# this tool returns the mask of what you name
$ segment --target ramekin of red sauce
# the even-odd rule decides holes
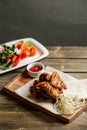
[[[33,72],[37,72],[42,70],[42,67],[40,66],[36,65],[32,67],[29,69],[29,70]]]
[[[36,62],[32,63],[27,66],[27,70],[28,74],[30,77],[35,77],[33,78],[39,77],[39,76],[43,71],[44,73],[44,64],[40,62]]]

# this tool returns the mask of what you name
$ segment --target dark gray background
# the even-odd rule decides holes
[[[30,37],[34,38],[40,42],[44,45],[87,45],[87,0],[0,0],[0,43],[6,42],[22,38]]]

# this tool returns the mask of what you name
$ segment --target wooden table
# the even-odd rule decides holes
[[[6,83],[8,82],[20,73],[22,73],[26,68],[26,66],[19,69],[0,75],[0,130],[41,130],[82,130],[86,130],[87,128],[87,109],[78,117],[73,121],[70,123],[64,123],[59,120],[58,119],[40,111],[33,107],[22,102],[18,100],[12,96],[3,91],[3,89]],[[76,47],[78,46],[73,46],[67,47],[69,46],[64,47],[58,46],[55,46],[51,47],[47,47],[47,50],[48,48],[50,54],[45,58],[41,60],[40,61],[45,64],[46,67],[48,65],[60,70],[73,76],[80,79],[87,78],[87,46],[82,46]]]

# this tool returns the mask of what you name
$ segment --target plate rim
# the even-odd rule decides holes
[[[16,67],[5,70],[0,70],[0,75],[14,70],[22,67],[27,65],[28,64],[42,59],[48,55],[49,55],[49,53],[46,47],[40,43],[40,42],[35,39],[30,37],[31,38],[23,38],[11,41],[3,43],[6,44],[7,44],[7,45],[11,43],[12,45],[16,42],[21,40],[25,40],[28,41],[28,40],[33,42],[34,45],[40,49],[43,53],[42,55],[30,62],[28,62],[28,63],[23,65],[17,66]],[[11,45],[10,44],[10,46],[11,46]]]

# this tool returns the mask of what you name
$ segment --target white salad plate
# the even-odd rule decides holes
[[[35,56],[24,58],[26,59],[21,60],[19,64],[15,67],[8,69],[4,70],[0,70],[0,74],[2,74],[16,69],[24,66],[28,64],[42,59],[48,55],[49,53],[47,49],[46,50],[46,46],[45,48],[41,43],[36,40],[32,38],[22,38],[24,39],[20,39],[12,41],[5,43],[7,46],[12,47],[12,45],[21,40],[23,40],[25,42],[29,41],[32,42],[34,47],[36,48],[37,52]]]

